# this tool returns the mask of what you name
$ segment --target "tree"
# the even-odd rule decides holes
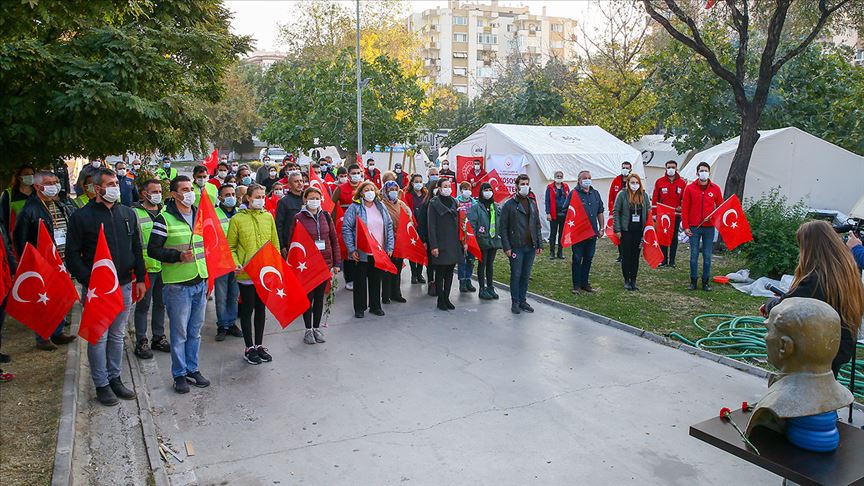
[[[249,48],[249,39],[231,34],[229,25],[230,15],[219,0],[170,0],[155,2],[144,0],[71,0],[60,2],[30,0],[25,2],[4,2],[0,19],[0,111],[4,119],[0,134],[4,168],[24,162],[46,163],[57,157],[76,155],[103,155],[131,150],[144,153],[157,149],[171,154],[187,147],[200,150],[210,124],[203,107],[219,100],[223,92],[222,75],[238,56]]]
[[[743,197],[746,175],[752,153],[759,136],[758,125],[766,105],[772,81],[783,66],[806,49],[819,35],[833,14],[845,6],[857,3],[850,0],[823,0],[795,3],[801,14],[795,17],[802,20],[800,24],[791,23],[785,26],[793,0],[776,0],[772,2],[753,2],[749,0],[726,0],[704,13],[700,3],[681,0],[642,0],[646,12],[675,39],[704,58],[713,73],[730,86],[740,118],[740,135],[739,144],[731,164],[724,191],[727,196],[734,194]],[[700,16],[722,16],[728,23],[730,30],[736,38],[734,43],[737,47],[733,63],[724,60],[702,34]],[[762,41],[751,37],[751,32],[764,28],[764,35],[755,78],[749,75],[747,62],[751,41]]]
[[[227,73],[223,79],[225,94],[219,102],[209,105],[206,111],[211,122],[211,128],[208,134],[209,139],[217,148],[230,150],[243,141],[250,139],[255,131],[260,127],[262,120],[256,111],[258,102],[255,88],[244,75],[241,66],[237,65]]]

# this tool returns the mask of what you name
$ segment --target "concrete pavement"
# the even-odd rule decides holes
[[[180,396],[171,390],[170,357],[162,352],[141,366],[159,434],[184,454],[183,441],[191,441],[197,453],[180,464],[173,460],[169,473],[172,484],[413,484],[418,485],[589,484],[779,484],[780,479],[687,436],[689,425],[714,416],[720,408],[756,400],[767,387],[761,379],[533,301],[537,313],[512,316],[506,291],[500,301],[487,302],[453,291],[457,311],[443,312],[434,309],[434,299],[424,296],[425,285],[403,286],[408,303],[384,306],[388,316],[354,319],[349,291],[339,290],[326,334],[327,344],[302,344],[302,318],[284,331],[270,318],[264,344],[275,360],[255,367],[242,360],[243,339],[229,337],[223,342],[215,342],[215,314],[211,301],[202,338],[201,371],[213,384]]]

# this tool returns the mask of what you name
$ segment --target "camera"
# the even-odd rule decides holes
[[[845,234],[851,232],[855,234],[859,239],[864,239],[864,219],[860,218],[849,218],[845,223],[837,225],[833,227],[835,231],[840,234]]]

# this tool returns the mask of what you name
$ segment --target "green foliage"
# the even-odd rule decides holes
[[[751,275],[777,278],[784,274],[792,274],[797,263],[798,251],[796,233],[801,224],[807,220],[807,206],[802,201],[789,205],[786,198],[780,194],[779,188],[775,188],[755,201],[744,201],[747,207],[745,211],[753,236],[753,240],[740,248],[748,263]]]
[[[232,148],[239,145],[245,140],[249,140],[261,124],[262,120],[256,111],[258,102],[255,88],[244,74],[239,64],[226,74],[223,81],[225,89],[225,94],[219,102],[210,105],[207,110],[208,116],[211,121],[211,129],[208,134],[208,138],[219,148]]]

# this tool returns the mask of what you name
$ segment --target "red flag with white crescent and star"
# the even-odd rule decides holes
[[[657,268],[662,262],[664,258],[663,255],[654,225],[648,223],[643,230],[643,257],[652,269]],[[649,222],[651,219],[649,216]]]
[[[272,242],[267,242],[243,268],[252,281],[258,295],[283,328],[291,324],[296,318],[304,313],[310,306],[306,291],[295,276],[294,272],[287,269],[287,265]]]
[[[464,223],[465,224],[464,235],[464,240],[467,245],[468,252],[474,256],[478,261],[482,261],[482,252],[473,229],[469,221],[466,219]]]
[[[12,287],[12,279],[10,263],[7,258],[7,250],[2,238],[0,238],[0,301],[5,299]]]
[[[416,228],[416,221],[410,213],[405,208],[400,206],[401,214],[399,220],[399,226],[395,232],[394,258],[402,258],[421,265],[428,265],[428,255],[424,244],[420,238]]]
[[[500,203],[510,197],[510,192],[495,169],[486,174],[486,176],[477,181],[478,188],[483,182],[487,182],[492,186],[493,194],[493,198],[496,203]]]
[[[309,187],[315,187],[321,191],[322,195],[321,209],[330,212],[334,209],[334,203],[330,195],[330,191],[327,185],[312,169],[310,164],[309,177]]]
[[[79,296],[71,282],[69,275],[44,258],[36,248],[27,243],[21,257],[7,303],[6,311],[12,317],[31,329],[44,339],[48,339],[69,311]]]
[[[203,165],[207,168],[209,175],[215,175],[219,160],[218,149],[214,149],[208,157],[203,161]]]
[[[751,229],[737,195],[734,194],[714,210],[709,217],[712,224],[718,231],[721,237],[729,250],[732,250],[742,244],[753,240]]]
[[[297,278],[302,284],[306,292],[310,292],[323,282],[329,281],[332,276],[324,258],[311,236],[303,225],[295,223],[292,239],[288,247],[287,264],[294,272]]]
[[[658,203],[655,210],[655,214],[657,218],[655,230],[657,231],[657,239],[660,245],[664,247],[670,246],[676,234],[675,228],[676,214],[675,208],[662,204]]]
[[[342,234],[342,230],[344,217],[344,211],[340,205],[337,205],[335,209],[334,224],[340,248],[340,252],[342,260],[345,261],[347,258],[347,248],[344,241]]]
[[[200,203],[193,229],[193,233],[203,238],[205,258],[208,275],[208,295],[213,289],[215,280],[235,270],[235,265],[227,239],[209,196],[206,191],[202,191]]]
[[[48,231],[44,221],[40,219],[40,226],[37,238],[37,250],[43,258],[55,267],[65,278],[58,280],[58,284],[65,287],[64,291],[73,293],[77,295],[78,292],[66,268],[64,263],[57,250],[53,239]]]
[[[620,245],[620,240],[614,231],[614,222],[611,216],[606,220],[605,231],[604,229],[606,235],[612,243],[616,246]]]
[[[92,267],[85,297],[78,335],[92,344],[96,344],[108,329],[125,306],[123,295],[119,285],[118,275],[105,237],[104,225],[101,225]]]
[[[396,274],[399,272],[381,245],[375,238],[371,236],[365,223],[358,217],[356,220],[356,248],[361,251],[370,255],[374,258],[374,266],[379,269],[389,273]]]
[[[588,215],[578,194],[574,190],[571,195],[563,230],[561,241],[562,248],[566,248],[597,235],[592,226]]]

